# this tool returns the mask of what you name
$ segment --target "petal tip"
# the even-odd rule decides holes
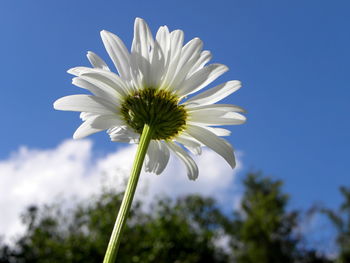
[[[236,165],[236,161],[234,160],[233,159],[232,163],[229,163],[232,169],[235,169]]]
[[[112,33],[106,30],[101,30],[100,33],[100,35],[103,41],[107,38],[108,38],[109,35],[112,34]]]
[[[220,64],[223,71],[225,72],[229,71],[229,67],[227,65],[221,64]]]
[[[77,74],[76,68],[71,68],[66,71],[69,75],[70,74],[76,76]]]
[[[146,21],[144,19],[140,17],[136,17],[135,20],[135,24],[138,23],[143,23]]]
[[[233,150],[232,151],[232,155],[231,155],[227,158],[225,158],[227,162],[233,170],[236,166],[236,160]]]
[[[62,99],[57,99],[53,104],[53,108],[56,110],[60,110],[61,109],[60,106],[60,100]]]
[[[191,176],[189,176],[189,180],[192,181],[196,181],[198,179],[198,175],[197,175],[193,177]]]
[[[83,138],[86,137],[80,134],[78,133],[80,132],[75,132],[73,135],[73,139],[76,140],[78,140]]]
[[[109,32],[106,30],[101,30],[100,33],[101,36],[107,34]]]

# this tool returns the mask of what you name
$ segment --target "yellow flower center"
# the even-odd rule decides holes
[[[121,111],[122,115],[127,124],[137,133],[141,134],[145,123],[148,124],[153,130],[153,134],[152,139],[159,140],[165,140],[170,139],[179,134],[179,132],[183,131],[186,125],[187,113],[183,105],[178,105],[179,98],[168,91],[151,88],[147,88],[136,91],[125,98],[123,104],[122,102]]]

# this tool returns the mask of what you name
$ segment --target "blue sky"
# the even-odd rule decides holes
[[[0,4],[0,27],[1,37],[0,46],[2,62],[0,66],[2,93],[0,97],[0,112],[2,121],[0,159],[6,159],[22,145],[32,148],[45,149],[56,147],[65,139],[70,138],[80,122],[78,114],[54,111],[51,104],[58,98],[66,95],[79,93],[79,89],[71,85],[71,76],[66,73],[67,69],[80,65],[89,65],[85,55],[88,50],[92,50],[109,61],[99,35],[100,30],[105,29],[117,33],[130,48],[134,18],[138,16],[144,18],[149,24],[154,33],[160,25],[167,25],[171,29],[179,28],[185,31],[186,40],[199,36],[204,42],[204,48],[210,50],[214,56],[213,61],[225,64],[231,69],[216,82],[238,79],[243,82],[243,88],[225,101],[242,106],[248,110],[248,122],[244,125],[232,127],[232,135],[229,139],[238,150],[244,153],[242,160],[245,171],[260,170],[285,181],[285,188],[292,196],[291,207],[306,208],[317,201],[332,207],[338,206],[341,200],[338,190],[339,185],[349,185],[349,173],[347,168],[350,142],[350,92],[348,79],[350,67],[349,1],[298,0],[294,1],[269,0],[265,1],[182,1],[106,1],[66,1],[23,1],[3,0]],[[104,154],[120,146],[110,142],[107,134],[101,133],[93,136],[95,153]]]

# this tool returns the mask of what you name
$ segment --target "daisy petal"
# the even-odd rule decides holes
[[[104,129],[104,130],[107,129],[117,126],[125,125],[124,121],[120,119],[118,115],[100,115],[93,119],[91,123],[91,127],[95,128]]]
[[[230,165],[233,169],[235,166],[235,159],[232,147],[230,144],[223,139],[217,136],[211,132],[201,127],[192,125],[188,125],[187,133],[213,150],[223,157]]]
[[[160,161],[159,159],[157,170],[154,172],[158,175],[162,173],[167,165],[170,157],[170,152],[168,147],[164,142],[158,141],[157,141],[160,153],[159,158],[160,156]]]
[[[163,172],[163,171],[167,165],[168,161],[169,161],[170,153],[168,148],[163,142],[151,140],[146,156],[145,161],[145,171],[148,172],[152,172],[158,175]]]
[[[151,140],[149,144],[145,158],[145,163],[144,168],[146,172],[155,172],[159,155],[159,153],[158,146],[156,142],[157,141]]]
[[[91,83],[86,78],[82,77],[76,77],[72,79],[72,84],[78,87],[88,90],[92,93],[98,97],[104,98],[110,102],[114,104],[119,104],[120,102],[120,94],[119,94],[113,89],[105,85],[100,85],[98,86]]]
[[[72,95],[70,96],[62,97],[54,102],[54,107],[56,110],[71,111],[75,111],[88,112],[102,114],[113,114],[118,112],[115,106],[106,100],[99,97],[88,95]]]
[[[79,75],[82,80],[83,79],[105,91],[109,93],[114,97],[119,97],[126,96],[126,89],[124,85],[123,87],[123,83],[119,83],[117,79],[115,78],[110,78],[104,74],[96,73],[87,73]]]
[[[76,131],[73,136],[74,139],[79,139],[87,136],[97,132],[111,128],[111,127],[124,124],[122,120],[121,121],[117,115],[99,115],[97,116],[91,117],[86,120]]]
[[[170,56],[170,35],[169,30],[167,26],[163,26],[158,29],[156,36],[156,41],[161,49],[164,56],[164,60],[165,65],[169,62]]]
[[[210,65],[205,67],[199,70],[186,80],[184,82],[181,87],[178,91],[178,94],[180,97],[188,95],[196,92],[203,88],[207,85],[212,82],[217,78],[228,70],[228,69],[225,65],[219,64],[212,64]]]
[[[107,51],[119,73],[119,74],[123,79],[128,80],[130,79],[130,70],[129,53],[123,42],[119,37],[112,33],[105,30],[103,30],[100,34],[105,47]]]
[[[126,126],[122,126],[118,127],[112,128],[107,131],[112,141],[119,142],[138,143],[140,135],[136,133],[131,130]]]
[[[196,155],[200,155],[202,152],[201,144],[194,140],[190,137],[185,136],[181,135],[180,135],[176,137],[176,142],[180,143],[186,147],[192,154]]]
[[[180,53],[183,45],[184,39],[184,32],[181,30],[175,30],[170,33],[171,48],[171,52],[172,58],[175,58],[178,53]]]
[[[213,133],[217,136],[227,136],[231,135],[231,131],[227,129],[217,127],[213,127],[207,126],[203,124],[200,124],[196,123],[195,126],[198,126],[203,128]],[[181,132],[183,133],[180,135],[185,135],[185,136],[190,138],[201,145],[202,146],[204,145],[185,132]]]
[[[223,128],[214,127],[202,126],[201,127],[208,130],[218,136],[227,136],[231,135],[231,131]]]
[[[107,71],[96,68],[80,67],[76,67],[68,70],[67,72],[70,74],[80,77],[84,76],[93,78],[94,79],[100,83],[102,82],[102,85],[107,85],[114,89],[119,93],[124,96],[130,92],[132,90],[125,81],[124,81],[116,74],[112,72]]]
[[[87,112],[81,112],[80,117],[83,121],[84,121],[90,118],[94,117],[99,116],[98,114]]]
[[[227,111],[225,112],[239,112],[246,113],[246,110],[239,106],[234,105],[230,104],[221,104],[203,105],[197,105],[189,104],[191,105],[186,105],[186,109],[187,108],[189,112],[194,112],[206,110]]]
[[[164,49],[163,52],[167,57],[164,71],[165,73],[163,77],[163,81],[162,85],[165,86],[169,86],[170,81],[172,81],[175,73],[176,72],[177,64],[180,58],[181,52],[182,47],[184,39],[184,35],[183,31],[179,30],[175,30],[170,33],[170,49],[168,53],[166,53]]]
[[[200,56],[200,52],[202,49],[203,44],[201,40],[198,38],[194,38],[185,45],[182,49],[180,58],[177,64],[177,68],[172,81],[168,84],[172,87],[175,87],[180,85],[187,76],[189,71],[194,65],[198,60]]]
[[[210,52],[211,51],[204,50],[206,51],[202,51],[200,56],[196,63],[193,66],[189,71],[188,74],[188,76],[190,76],[197,71],[202,68],[203,68],[203,66],[211,60],[212,56]]]
[[[106,63],[96,54],[94,52],[88,51],[87,56],[88,59],[94,68],[99,68],[105,70],[110,71],[110,70]]]
[[[153,87],[157,87],[160,85],[161,81],[161,75],[162,77],[164,73],[165,63],[165,58],[162,50],[158,42],[154,42],[154,47],[151,55],[150,70],[149,75],[150,73],[149,80],[149,86]]]
[[[142,73],[143,77],[143,85],[151,85],[151,75],[150,68],[151,70],[150,61],[151,63],[150,51],[153,50],[154,44],[153,37],[149,28],[147,24],[144,20],[140,18],[136,18],[134,26],[134,36],[131,49],[131,53],[133,57],[133,61],[137,64],[136,65]]]
[[[150,30],[147,24],[144,20],[140,18],[136,18],[135,20],[134,29],[134,36],[131,49],[132,53],[138,53],[148,61],[150,61],[149,55],[149,51],[150,49],[153,45],[153,38]]]
[[[150,72],[151,65],[149,61],[140,54],[135,52],[133,52],[130,56],[131,61],[134,65],[134,69],[133,73],[135,77],[134,78],[135,83],[137,84],[140,89],[144,86],[150,86],[151,84],[151,70]]]
[[[95,128],[91,127],[90,122],[92,121],[86,120],[80,125],[73,135],[73,139],[80,139],[90,135],[101,131],[105,129],[103,129]]]
[[[221,100],[241,88],[241,82],[236,80],[232,80],[234,81],[229,81],[213,88],[207,90],[191,98],[185,102],[187,104],[192,105],[206,105],[213,104]]]
[[[188,123],[211,125],[236,125],[244,123],[246,121],[246,117],[231,110],[236,110],[236,107],[233,106],[231,107],[228,106],[215,108],[214,105],[209,107],[196,110],[189,111],[189,119]]]
[[[68,73],[75,76],[80,76],[82,73],[87,72],[91,70],[92,70],[92,68],[86,67],[76,67],[72,68],[71,67],[68,71],[67,69],[67,73]]]
[[[196,180],[198,176],[198,168],[194,160],[187,154],[185,150],[184,150],[179,146],[173,142],[169,141],[166,142],[166,143],[169,148],[177,155],[179,159],[181,159],[184,163],[187,169],[187,174],[190,180]]]

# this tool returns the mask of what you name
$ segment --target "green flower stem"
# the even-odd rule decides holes
[[[115,262],[119,246],[121,241],[121,237],[126,221],[132,202],[135,192],[142,167],[145,156],[150,142],[152,137],[153,130],[149,125],[145,124],[141,135],[139,144],[137,150],[131,173],[123,199],[119,211],[111,236],[104,259],[103,263],[113,263]]]

